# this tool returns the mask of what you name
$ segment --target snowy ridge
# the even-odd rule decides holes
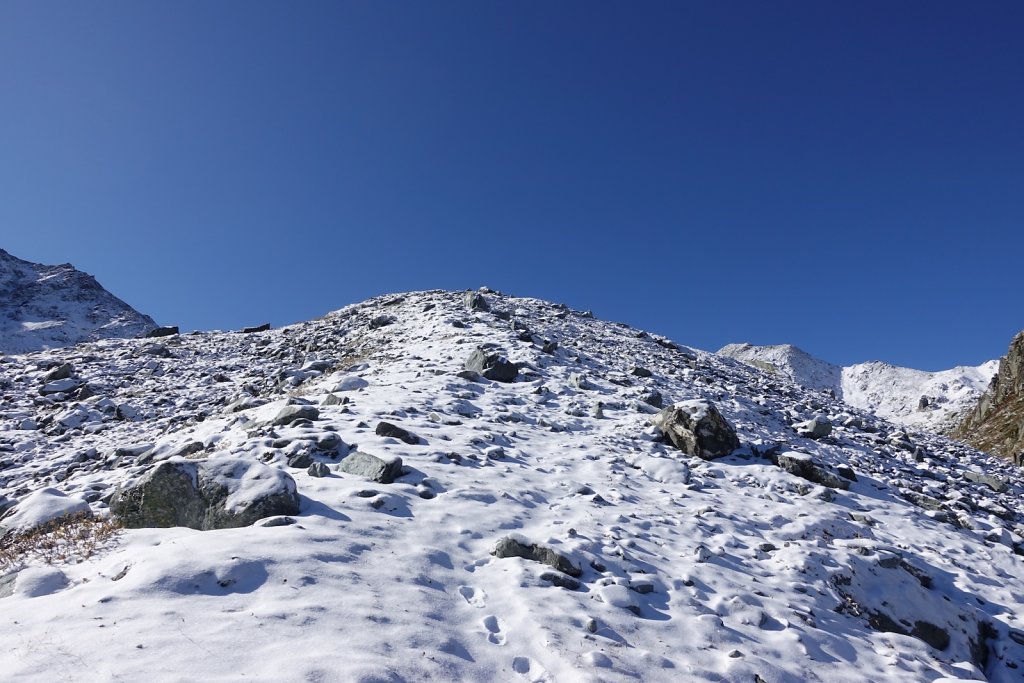
[[[294,524],[202,531],[184,528],[124,530],[114,548],[82,563],[52,566],[26,561],[0,579],[0,671],[10,680],[193,681],[768,681],[1018,681],[1024,662],[1021,470],[938,435],[909,435],[887,421],[737,362],[546,302],[485,292],[489,310],[468,310],[463,293],[433,291],[375,298],[310,322],[258,334],[199,334],[160,340],[109,340],[0,360],[0,493],[25,520],[34,490],[47,489],[47,505],[86,502],[101,516],[113,491],[167,459],[239,458],[266,464],[294,476],[302,506]],[[649,426],[660,398],[665,406],[699,399],[713,404],[736,429],[742,447],[713,462],[684,456]],[[338,469],[357,444],[359,451],[403,460],[406,470],[393,484],[373,483]],[[488,381],[461,371],[474,348],[487,343],[520,365],[515,382]],[[501,540],[551,549],[580,573],[576,579],[537,561],[492,555]],[[68,362],[85,393],[38,396],[49,368]],[[786,460],[840,474],[844,485],[829,489],[776,465]],[[279,427],[266,421],[288,404],[318,407],[314,418]],[[797,435],[795,426],[820,414],[832,423],[832,434],[814,441]],[[414,434],[409,440],[377,435],[374,427],[386,420]],[[302,454],[329,470],[325,478],[286,463]]]
[[[139,336],[156,327],[152,319],[136,311],[127,304],[105,290],[92,276],[77,270],[69,264],[47,266],[18,259],[0,248],[0,353],[21,353],[73,345],[81,342],[107,338],[129,338]]]
[[[942,433],[948,433],[975,406],[999,368],[999,361],[993,360],[978,366],[963,366],[944,371],[932,372],[899,367],[876,361],[841,367],[816,358],[792,345],[757,346],[749,344],[730,344],[719,350],[717,354],[737,359],[777,374],[808,389],[832,392],[848,404],[910,428]]]

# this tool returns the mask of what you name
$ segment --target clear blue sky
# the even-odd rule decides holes
[[[728,342],[793,343],[836,363],[876,359],[933,370],[998,357],[1024,323],[1024,3],[1018,2],[439,2],[67,2],[7,0],[0,5],[0,246],[23,258],[46,263],[71,262],[158,322],[198,330],[296,322],[381,293],[416,289],[488,287],[568,303],[711,351]]]

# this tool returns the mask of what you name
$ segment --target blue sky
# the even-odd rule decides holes
[[[793,343],[838,364],[875,359],[932,370],[999,357],[1023,324],[1021,260],[1024,246],[1024,5],[1018,2],[239,2],[30,2],[0,3],[0,246],[23,258],[48,263],[71,262],[159,322],[196,330],[297,322],[380,293],[418,289],[488,287],[568,303],[711,351],[728,342]]]

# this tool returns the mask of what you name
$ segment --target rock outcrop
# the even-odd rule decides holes
[[[740,443],[735,431],[712,403],[704,400],[691,400],[677,403],[664,409],[652,418],[652,423],[661,430],[667,440],[680,450],[706,460],[710,460],[728,455],[739,447]]]
[[[1019,465],[1024,465],[1024,330],[1012,340],[1007,354],[1001,359],[998,372],[993,378],[989,387],[974,409],[951,435],[979,449],[1013,459]]]

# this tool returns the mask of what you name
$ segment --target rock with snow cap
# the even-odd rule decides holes
[[[706,460],[710,460],[728,455],[741,446],[734,429],[711,402],[697,399],[679,402],[659,412],[652,418],[652,422],[672,445],[686,453]]]

